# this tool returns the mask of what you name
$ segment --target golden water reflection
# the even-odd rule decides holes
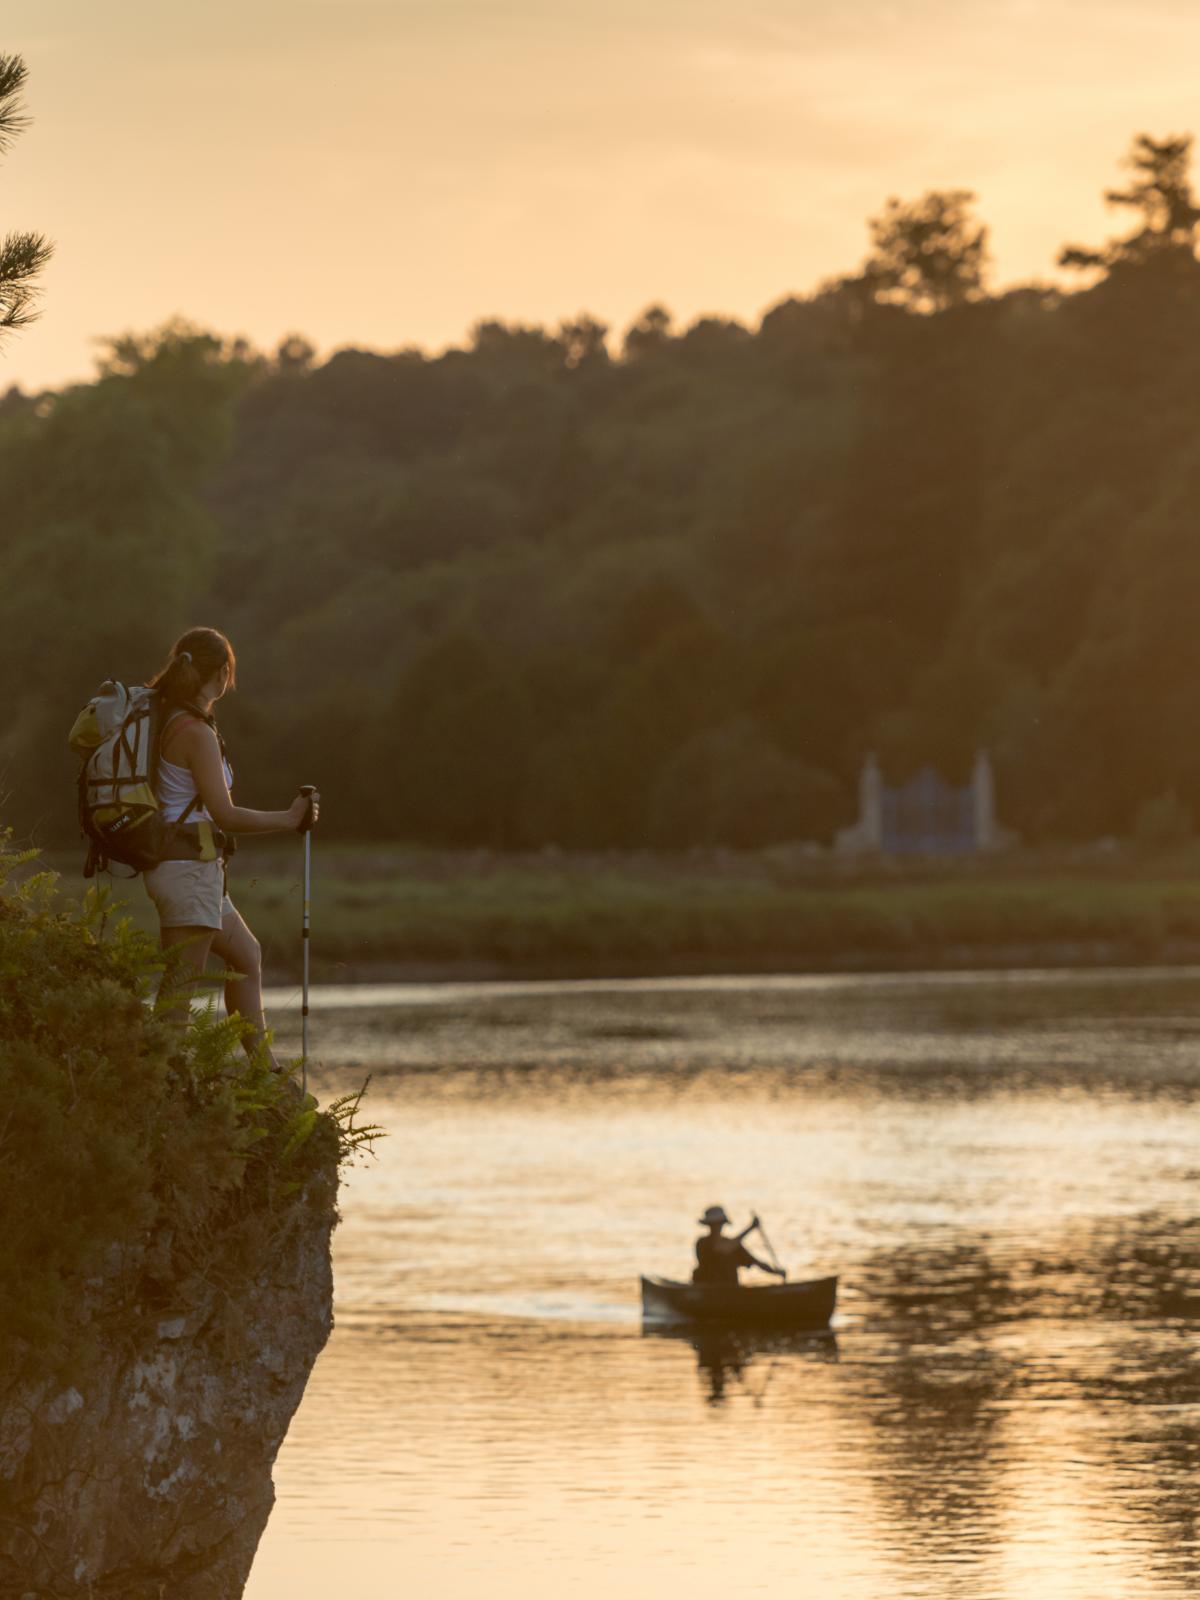
[[[461,997],[428,1028],[350,1010],[332,1058],[366,1036],[388,1040],[373,1111],[392,1131],[377,1164],[351,1179],[337,1242],[338,1324],[276,1467],[279,1499],[247,1593],[251,1600],[495,1595],[641,1600],[678,1587],[700,1600],[775,1593],[952,1600],[1168,1600],[1200,1590],[1194,1483],[1200,1463],[1200,1231],[1196,1219],[1196,1055],[1181,1042],[1200,1035],[1196,980],[1128,976],[1118,984],[1006,985],[1013,1028],[998,1032],[999,986],[983,982],[977,1009],[963,981],[906,988],[858,980],[858,1008],[849,989],[667,993]],[[683,1272],[697,1208],[718,1198],[740,1218],[757,1207],[794,1271],[843,1275],[836,1334],[823,1340],[644,1336],[636,1314],[639,1271]],[[493,1025],[497,1006],[508,1016],[509,1056]],[[549,1056],[532,1051],[539,1007]],[[659,1035],[647,1037],[647,1002],[655,1002]]]

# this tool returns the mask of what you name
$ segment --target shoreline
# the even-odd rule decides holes
[[[917,945],[902,954],[893,950],[841,951],[816,960],[810,955],[764,959],[761,953],[715,952],[682,953],[666,959],[565,957],[558,960],[536,959],[524,961],[475,957],[441,960],[388,959],[313,962],[312,984],[445,984],[485,982],[619,981],[625,979],[813,976],[842,974],[885,977],[909,973],[1015,972],[1023,970],[1104,971],[1159,968],[1185,970],[1200,966],[1200,940],[1169,939],[1153,949],[1137,939],[1118,940],[1035,940],[988,944]],[[300,983],[299,967],[266,966],[263,983],[270,988],[288,988]]]
[[[781,851],[693,856],[511,856],[420,852],[385,846],[325,846],[313,870],[311,978],[319,983],[516,981],[753,975],[853,974],[1054,968],[1183,967],[1200,963],[1200,845],[1157,857],[1119,851],[937,860],[821,861]],[[272,987],[295,987],[301,979],[301,884],[296,850],[277,846],[237,856],[230,892],[262,945],[265,976]],[[140,886],[116,885],[119,912],[153,933],[154,913]],[[59,889],[65,903],[78,896],[76,862]]]

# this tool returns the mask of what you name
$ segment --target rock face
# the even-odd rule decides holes
[[[329,1244],[334,1215],[332,1178],[322,1178],[273,1215],[233,1227],[202,1262],[167,1276],[151,1257],[122,1261],[81,1291],[78,1316],[86,1339],[70,1381],[20,1381],[0,1373],[0,1595],[5,1600],[118,1597],[122,1600],[238,1600],[274,1501],[271,1467],[332,1324],[332,1278]]]

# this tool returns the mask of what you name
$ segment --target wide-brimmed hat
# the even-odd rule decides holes
[[[710,1206],[699,1220],[701,1225],[722,1224],[730,1224],[730,1219],[722,1206]]]

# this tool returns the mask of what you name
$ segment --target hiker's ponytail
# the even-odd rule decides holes
[[[184,633],[176,642],[164,666],[149,682],[149,687],[157,689],[167,704],[185,707],[196,702],[204,685],[210,682],[224,670],[228,671],[228,687],[233,687],[236,680],[236,657],[229,640],[217,630],[209,628],[193,628]]]

